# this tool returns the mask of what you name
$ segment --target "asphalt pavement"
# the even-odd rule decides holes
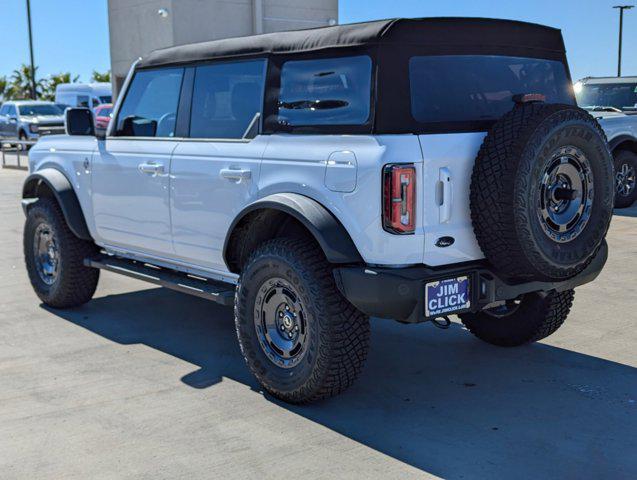
[[[25,171],[0,169],[0,479],[246,478],[273,479],[409,478],[490,479],[637,479],[637,207],[615,215],[609,234],[610,258],[598,281],[577,289],[573,311],[562,329],[538,344],[508,350],[481,343],[457,323],[445,331],[428,324],[405,325],[373,318],[370,356],[360,380],[341,397],[304,407],[292,407],[263,394],[245,366],[236,341],[231,309],[110,273],[103,273],[94,300],[78,309],[54,310],[42,305],[31,289],[23,264],[21,241],[24,218],[18,202]]]

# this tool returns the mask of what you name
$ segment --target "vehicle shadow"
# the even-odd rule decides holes
[[[618,216],[633,217],[637,217],[637,204],[635,204],[630,207],[619,209],[615,209],[613,213],[614,215]]]
[[[444,332],[426,324],[404,325],[379,319],[372,322],[372,346],[366,367],[357,384],[338,398],[307,406],[291,406],[270,398],[277,405],[423,471],[445,478],[637,478],[637,368],[542,344],[514,349],[497,348],[480,342],[456,324]],[[119,344],[143,344],[196,365],[200,368],[181,379],[191,388],[212,388],[224,377],[233,378],[259,392],[259,386],[246,369],[236,341],[231,310],[196,298],[158,288],[94,299],[82,309],[50,312]]]

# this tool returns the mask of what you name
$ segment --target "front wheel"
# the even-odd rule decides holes
[[[242,272],[235,299],[235,324],[242,353],[250,370],[266,390],[276,397],[291,403],[306,403],[336,395],[352,384],[362,369],[368,350],[370,332],[369,319],[344,299],[336,287],[330,266],[317,245],[307,240],[279,238],[265,243],[254,252]]]
[[[633,152],[625,150],[621,150],[615,156],[615,182],[616,187],[615,204],[615,208],[626,208],[632,206],[637,199],[637,154]]]
[[[98,248],[91,242],[80,239],[74,235],[67,225],[60,207],[55,200],[48,198],[41,198],[29,208],[25,225],[23,242],[26,267],[32,285],[39,298],[47,305],[57,308],[64,308],[78,306],[89,301],[95,292],[99,277],[99,270],[84,266],[84,259],[96,253]]]
[[[500,346],[516,346],[537,341],[547,337],[556,331],[563,323],[567,317],[573,302],[574,290],[569,290],[562,292],[551,291],[545,294],[535,293],[527,294],[518,299],[506,302],[505,304],[476,313],[460,314],[463,324],[477,337],[485,342]]]

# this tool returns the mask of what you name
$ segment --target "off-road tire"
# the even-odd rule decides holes
[[[76,237],[69,228],[58,204],[53,198],[39,198],[28,210],[24,231],[23,246],[26,268],[32,285],[39,298],[46,304],[54,308],[67,308],[82,305],[91,299],[97,287],[100,270],[84,266],[84,259],[95,254],[98,250],[94,243]],[[59,268],[57,276],[53,284],[49,285],[43,281],[37,271],[34,248],[35,234],[37,228],[43,222],[47,223],[53,231],[59,251]]]
[[[18,137],[18,139],[20,142],[27,141],[28,139],[26,134],[24,131],[20,130]],[[28,150],[28,145],[20,144],[18,144],[18,149],[22,151],[23,150]]]
[[[632,169],[633,175],[637,170],[637,153],[626,150],[619,150],[615,155],[615,169],[616,175],[621,173],[623,166],[626,165]],[[632,206],[637,200],[637,187],[633,187],[629,194],[625,195],[616,192],[615,203],[615,208],[626,208]]]
[[[491,128],[480,149],[474,166],[470,192],[471,216],[475,235],[486,258],[504,278],[517,281],[557,281],[571,278],[581,272],[595,256],[606,234],[611,219],[614,200],[614,184],[612,158],[603,132],[596,120],[585,111],[572,105],[534,103],[519,105],[505,115]],[[593,189],[592,202],[588,219],[577,236],[564,244],[548,236],[543,229],[538,209],[541,194],[539,189],[544,170],[559,147],[574,146],[584,153],[590,167]]]
[[[563,323],[567,317],[572,306],[574,295],[574,290],[569,290],[562,292],[552,291],[545,295],[534,293],[525,295],[517,309],[508,315],[504,316],[495,316],[484,311],[476,313],[461,314],[460,318],[467,329],[480,339],[488,343],[499,346],[512,347],[538,341],[547,337],[555,332]]]
[[[241,351],[249,368],[267,392],[284,401],[296,404],[312,402],[339,394],[353,383],[361,371],[368,352],[370,332],[369,319],[349,303],[340,293],[335,284],[332,269],[318,246],[313,241],[304,239],[278,238],[264,243],[256,249],[246,262],[236,289],[235,302],[235,324]],[[307,311],[308,323],[307,351],[298,364],[290,368],[281,368],[268,358],[260,344],[255,324],[255,307],[259,290],[272,277],[282,278],[289,282],[296,290]]]

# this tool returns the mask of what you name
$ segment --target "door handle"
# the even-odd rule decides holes
[[[237,183],[251,178],[251,170],[247,169],[224,168],[220,170],[220,176],[226,179],[233,180]]]
[[[150,162],[148,163],[142,163],[138,165],[138,169],[141,173],[148,174],[156,175],[164,173],[164,165],[156,163]]]
[[[445,223],[449,221],[451,217],[452,203],[452,190],[451,175],[450,171],[447,167],[439,168],[439,184],[441,187],[441,194],[439,210],[439,223]]]

